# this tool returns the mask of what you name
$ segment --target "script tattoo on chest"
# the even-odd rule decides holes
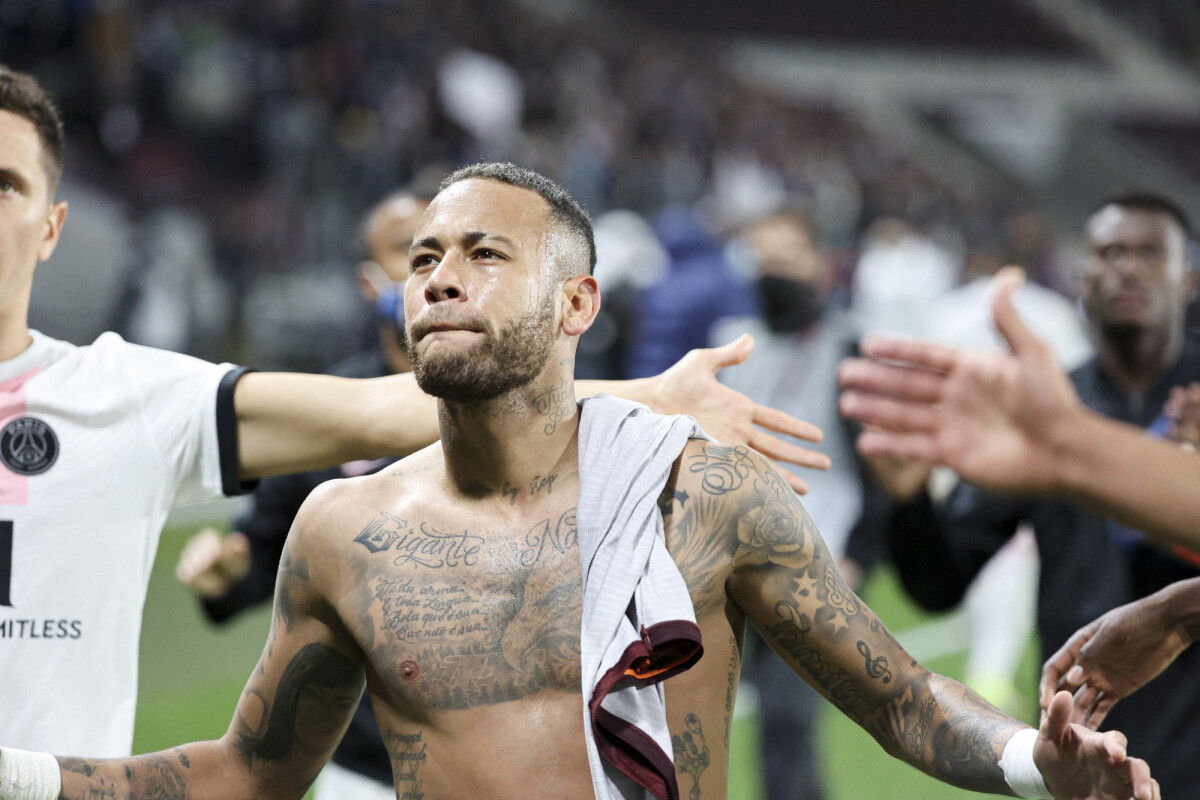
[[[463,709],[515,700],[545,690],[580,692],[581,671],[579,634],[582,594],[576,510],[573,506],[552,517],[542,519],[520,534],[497,532],[479,536],[464,531],[457,546],[438,550],[399,550],[398,516],[380,515],[387,525],[376,526],[355,539],[374,555],[385,553],[393,557],[367,572],[367,612],[363,618],[371,630],[360,638],[372,663],[402,704],[445,710]],[[414,555],[438,565],[435,569],[416,569]],[[379,530],[395,533],[391,542]]]
[[[477,564],[484,542],[483,538],[471,534],[465,530],[460,533],[447,533],[424,521],[414,527],[401,517],[382,511],[379,516],[372,520],[353,540],[373,554],[386,553],[394,557],[394,566],[426,567],[433,569],[462,566],[473,566]]]
[[[531,567],[540,562],[548,547],[559,555],[578,550],[578,537],[576,515],[576,510],[572,508],[563,513],[555,523],[548,519],[537,524],[527,532],[524,538],[524,549],[519,550],[518,559],[522,566]]]
[[[463,587],[451,585],[443,586],[417,584],[412,578],[380,579],[375,587],[374,598],[383,610],[382,628],[400,641],[410,642],[449,636],[464,636],[483,630],[485,613],[474,598]]]

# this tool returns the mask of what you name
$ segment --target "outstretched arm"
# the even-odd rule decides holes
[[[436,401],[420,390],[411,374],[364,380],[286,373],[249,373],[238,382],[234,398],[238,422],[240,474],[246,479],[306,470],[358,459],[409,454],[436,441],[439,435]],[[716,381],[718,370],[745,360],[754,346],[751,337],[746,336],[724,347],[692,351],[667,371],[651,378],[626,381],[578,381],[575,395],[585,397],[604,392],[644,403],[659,413],[691,413],[712,436],[734,443],[747,444],[773,459],[816,469],[828,469],[829,457],[787,442],[759,428],[813,442],[820,441],[821,431],[812,425],[760,404]],[[798,492],[808,490],[802,478],[790,476],[789,481]]]
[[[726,586],[730,596],[754,622],[766,640],[795,671],[854,721],[868,731],[889,753],[946,782],[977,791],[1011,794],[1000,760],[1011,737],[1027,727],[999,711],[959,683],[924,669],[904,651],[874,614],[847,588],[811,519],[780,476],[766,461],[746,448],[709,445],[683,459],[679,474],[693,476],[688,506],[694,508],[692,527],[711,529],[733,555]],[[1155,790],[1144,762],[1126,758],[1121,734],[1100,734],[1066,723],[1070,713],[1060,708],[1043,723],[1031,755],[1054,796],[1062,798],[1093,797],[1107,800],[1152,799]]]
[[[1200,483],[1200,459],[1178,447],[1150,438],[1137,428],[1104,418],[1084,407],[1047,347],[1020,321],[1010,299],[1022,276],[1011,268],[998,276],[993,306],[994,319],[1012,352],[969,352],[930,344],[877,337],[863,342],[863,353],[870,358],[846,360],[838,371],[844,389],[839,406],[844,413],[869,425],[857,442],[863,454],[925,461],[949,466],[967,481],[995,491],[1044,494],[1065,493],[1099,511],[1162,540],[1200,549],[1200,494],[1192,490]]]
[[[326,586],[337,563],[313,547],[311,531],[304,530],[306,514],[302,511],[285,550],[277,585],[273,622],[264,652],[239,701],[231,726],[221,740],[186,744],[171,750],[128,758],[100,760],[60,757],[61,800],[88,800],[101,797],[118,797],[130,800],[269,800],[302,797],[344,733],[364,687],[362,656],[318,587]],[[5,751],[0,748],[0,771],[4,770]],[[13,796],[0,795],[0,800],[13,800]]]
[[[1176,583],[1150,596],[1110,611],[1074,634],[1044,665],[1040,689],[1042,706],[1048,706],[1056,691],[1067,690],[1076,693],[1073,720],[1093,729],[1098,727],[1115,704],[1157,676],[1200,636],[1200,578]]]

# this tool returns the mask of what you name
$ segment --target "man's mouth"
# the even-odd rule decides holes
[[[1114,307],[1120,309],[1141,309],[1146,303],[1146,297],[1144,293],[1138,290],[1126,289],[1118,292],[1113,296],[1111,302]]]
[[[443,333],[463,332],[476,333],[480,332],[477,327],[467,324],[461,324],[445,322],[426,324],[414,329],[413,333],[414,341],[419,341],[432,334]]]

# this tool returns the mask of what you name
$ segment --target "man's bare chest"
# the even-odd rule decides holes
[[[445,513],[424,507],[412,513],[380,513],[352,540],[351,549],[357,573],[356,590],[339,604],[339,612],[362,647],[378,680],[371,690],[384,693],[400,712],[464,709],[516,700],[544,691],[580,691],[579,639],[582,585],[573,496],[541,505],[534,514],[495,516]]]

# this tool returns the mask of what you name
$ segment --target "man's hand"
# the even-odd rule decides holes
[[[1193,641],[1185,628],[1171,612],[1170,594],[1165,591],[1112,610],[1075,633],[1044,665],[1040,685],[1040,700],[1043,707],[1048,707],[1056,692],[1064,689],[1075,693],[1072,721],[1096,730],[1114,705],[1161,673]]]
[[[1041,724],[1034,748],[1034,761],[1049,791],[1061,800],[1161,800],[1159,785],[1152,777],[1145,761],[1127,756],[1125,735],[1114,731],[1101,734],[1070,722],[1071,710],[1071,696],[1067,691],[1055,696]]]
[[[1177,443],[1186,449],[1194,451],[1200,449],[1200,383],[1193,382],[1187,386],[1176,386],[1171,389],[1164,411],[1170,420],[1167,435],[1168,439]]]
[[[746,333],[733,342],[718,348],[693,350],[658,377],[654,408],[664,413],[685,413],[694,416],[708,434],[727,445],[746,444],[775,462],[785,462],[816,469],[828,469],[831,460],[826,455],[792,444],[759,429],[755,426],[811,442],[821,442],[821,429],[774,409],[754,402],[744,395],[718,382],[715,375],[722,369],[745,361],[753,349],[753,338]],[[808,487],[804,480],[786,470],[781,470],[789,485],[798,493],[807,493]]]
[[[212,528],[204,528],[189,539],[181,553],[175,572],[177,580],[189,589],[204,598],[209,599],[224,597],[232,587],[245,577],[250,567],[249,541],[245,535],[235,531],[226,536]]]
[[[1020,320],[1010,298],[1023,279],[1019,269],[1006,269],[997,277],[992,309],[996,324],[1012,352],[970,352],[924,343],[879,337],[868,338],[861,349],[868,358],[848,359],[839,367],[839,379],[844,389],[839,405],[842,413],[871,426],[859,436],[858,447],[865,456],[883,456],[942,464],[953,468],[963,479],[995,491],[1054,491],[1058,480],[1051,434],[1060,420],[1081,408],[1078,397],[1048,348]]]

